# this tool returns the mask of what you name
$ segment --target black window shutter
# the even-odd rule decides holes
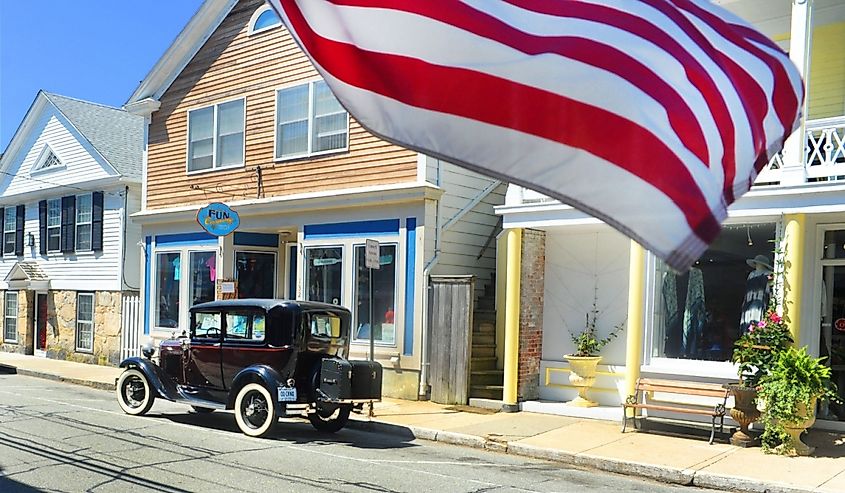
[[[24,240],[25,211],[25,205],[18,205],[16,209],[16,225],[15,248],[15,256],[23,256],[24,252],[23,250]]]
[[[47,200],[43,200],[39,202],[39,252],[42,256],[47,254]]]
[[[61,204],[61,251],[66,253],[74,251],[75,243],[75,196],[62,197]]]
[[[92,195],[92,236],[91,243],[93,251],[103,251],[103,216],[104,196],[103,192],[94,192]]]

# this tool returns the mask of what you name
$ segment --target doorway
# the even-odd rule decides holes
[[[35,322],[34,354],[38,356],[46,356],[47,344],[47,324],[48,312],[47,293],[36,293],[36,299]]]

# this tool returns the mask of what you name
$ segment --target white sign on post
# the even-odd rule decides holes
[[[378,241],[374,240],[366,239],[365,256],[365,268],[378,269],[380,268],[380,246]]]

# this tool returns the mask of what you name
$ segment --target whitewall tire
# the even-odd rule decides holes
[[[155,394],[145,374],[136,368],[131,368],[124,371],[120,376],[116,386],[117,400],[122,410],[126,413],[132,415],[142,415],[148,412],[155,400]]]
[[[234,408],[237,425],[244,434],[255,437],[263,437],[269,435],[277,421],[276,408],[276,403],[271,394],[264,386],[258,383],[249,383],[239,391],[235,401]]]

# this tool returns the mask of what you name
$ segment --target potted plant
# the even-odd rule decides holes
[[[600,353],[601,349],[618,336],[619,332],[624,328],[623,324],[618,325],[605,337],[599,337],[597,326],[598,313],[597,304],[597,299],[595,296],[591,311],[586,314],[586,321],[584,329],[577,333],[570,332],[571,339],[575,346],[575,353],[564,355],[570,366],[570,382],[578,391],[578,396],[567,404],[578,407],[595,407],[599,404],[590,400],[586,395],[587,390],[592,387],[595,382],[597,370],[597,366],[601,359]]]
[[[734,405],[730,412],[731,417],[740,425],[740,429],[734,433],[730,440],[731,444],[746,447],[754,444],[755,440],[749,433],[748,427],[761,416],[757,406],[758,387],[762,377],[768,374],[779,353],[787,349],[792,342],[789,330],[783,318],[776,311],[772,305],[764,315],[763,320],[749,325],[745,333],[735,342],[731,360],[738,365],[739,382],[726,385],[734,398]]]
[[[787,455],[810,455],[814,449],[800,441],[800,434],[815,422],[815,407],[818,399],[838,400],[835,385],[830,381],[831,369],[823,363],[824,358],[815,358],[806,353],[806,346],[799,349],[792,347],[779,353],[768,374],[761,377],[759,395],[765,402],[765,409],[763,415],[765,430],[762,436],[763,452]]]

